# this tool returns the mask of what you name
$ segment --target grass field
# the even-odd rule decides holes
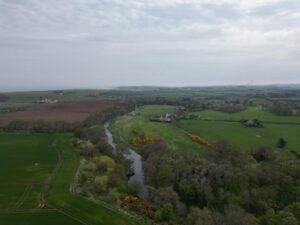
[[[181,120],[178,125],[182,128],[200,136],[213,143],[218,141],[225,140],[234,145],[244,150],[248,150],[259,147],[264,146],[276,147],[279,138],[284,138],[288,143],[287,148],[300,153],[300,143],[299,139],[300,129],[300,125],[280,124],[264,124],[264,128],[248,128],[238,122],[209,121],[199,120]],[[150,122],[149,120],[151,117],[175,110],[174,106],[162,106],[148,105],[140,108],[133,114],[121,117],[112,124],[111,129],[117,142],[129,143],[136,135],[131,131],[135,128],[138,128],[145,134],[153,136],[165,140],[172,151],[179,153],[183,153],[189,156],[197,155],[201,155],[203,147],[193,142],[180,131],[176,129],[174,125],[170,124]],[[277,116],[262,110],[258,107],[252,107],[237,113],[229,114],[211,110],[196,112],[192,112],[192,114],[199,114],[202,118],[214,120],[215,119],[224,120],[238,120],[252,118],[256,118],[262,121],[269,121],[287,123],[300,122],[300,118],[295,116]]]
[[[195,134],[197,134],[211,142],[214,142],[224,140],[241,148],[247,150],[262,146],[276,147],[277,142],[279,138],[283,138],[287,141],[289,149],[300,152],[300,143],[299,139],[300,129],[300,125],[290,125],[289,123],[300,123],[300,116],[278,116],[262,110],[257,107],[252,107],[237,113],[230,114],[211,110],[207,110],[199,112],[190,113],[201,115],[201,118],[213,120],[230,120],[253,119],[257,119],[261,121],[267,121],[284,123],[288,124],[273,124],[265,123],[263,128],[248,128],[238,122],[207,121],[203,120],[183,120],[179,123],[181,127]]]
[[[150,135],[160,139],[164,140],[167,144],[172,153],[178,153],[183,154],[188,156],[201,155],[202,151],[202,147],[199,145],[193,142],[180,130],[175,128],[173,125],[164,123],[150,122],[150,118],[168,112],[174,111],[175,107],[171,106],[167,106],[147,105],[149,106],[144,106],[138,109],[134,113],[118,118],[111,126],[111,130],[113,134],[116,141],[120,143],[129,143],[136,135],[131,131],[135,128],[137,128],[146,135]]]
[[[27,209],[36,208],[38,205],[38,195],[45,179],[52,171],[57,159],[57,153],[53,148],[52,144],[57,136],[55,135],[41,135],[37,134],[33,135],[21,134],[2,134],[0,136],[0,186],[1,190],[0,195],[0,208],[3,212],[4,209]],[[16,205],[17,201],[19,204]]]
[[[33,103],[37,101],[40,97],[45,98],[52,100],[67,101],[73,101],[100,100],[107,99],[107,97],[105,96],[101,96],[104,91],[94,90],[66,90],[65,89],[64,94],[56,93],[52,91],[40,91],[22,92],[18,92],[10,93],[8,94],[10,98],[9,97],[8,103]]]
[[[79,158],[76,152],[70,147],[70,135],[40,134],[8,134],[0,133],[0,223],[7,225],[36,225],[45,224],[66,225],[89,224],[99,225],[114,224],[139,224],[140,222],[133,217],[115,209],[112,209],[101,203],[85,199],[70,192],[70,187],[78,166]],[[49,192],[46,195],[46,207],[39,209],[39,197],[44,183],[57,165],[58,153],[60,154],[63,162],[55,176]]]
[[[3,110],[13,108],[11,109],[18,108],[27,108],[36,105],[36,101],[41,98],[51,100],[57,100],[60,102],[67,102],[90,101],[114,100],[118,100],[119,98],[115,96],[107,95],[105,94],[106,90],[94,90],[64,90],[63,94],[52,92],[54,91],[37,91],[19,92],[5,93],[10,98],[4,102],[0,102],[0,113],[2,108]]]
[[[206,110],[198,112],[191,112],[190,114],[196,115],[200,115],[202,119],[206,119],[231,120],[252,119],[257,119],[261,121],[266,121],[286,123],[300,123],[300,116],[281,116],[275,115],[263,110],[259,107],[249,107],[248,109],[235,113],[225,113],[217,111],[211,110]]]

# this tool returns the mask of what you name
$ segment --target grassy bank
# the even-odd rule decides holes
[[[112,132],[116,141],[116,142],[130,144],[131,140],[137,135],[133,133],[133,129],[138,129],[141,133],[155,137],[155,138],[164,140],[167,144],[169,148],[171,154],[173,153],[177,154],[177,153],[186,155],[190,157],[197,156],[201,155],[202,151],[202,147],[196,143],[192,142],[180,129],[176,129],[174,125],[166,123],[162,123],[152,122],[149,120],[154,116],[158,116],[164,113],[170,112],[175,110],[176,108],[172,106],[152,105],[148,105],[139,108],[133,113],[119,118],[112,124],[111,129]]]
[[[97,225],[116,224],[140,224],[138,220],[122,211],[108,207],[102,203],[92,201],[71,193],[70,186],[72,182],[78,166],[79,158],[77,154],[72,148],[70,144],[70,135],[42,134],[10,134],[0,133],[0,222],[6,225],[24,224],[29,225],[51,224],[64,225],[93,224]],[[58,152],[62,158],[62,162],[53,178],[53,182],[50,186],[50,190],[46,195],[46,205],[43,209],[39,207],[40,201],[40,195],[46,180],[53,172],[57,165]]]

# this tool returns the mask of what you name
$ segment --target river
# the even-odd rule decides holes
[[[142,162],[142,157],[135,151],[129,148],[127,152],[123,154],[125,158],[129,159],[132,163],[132,165],[131,166],[134,173],[133,175],[129,177],[128,182],[128,184],[132,184],[130,183],[138,181],[141,187],[140,193],[137,195],[142,199],[146,198],[145,197],[146,189],[145,185],[144,172]],[[112,146],[114,151],[116,151],[116,144],[114,143],[113,136],[109,129],[109,124],[108,122],[104,124],[105,131],[108,141],[108,143]]]

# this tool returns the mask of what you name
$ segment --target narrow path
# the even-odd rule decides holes
[[[7,209],[6,211],[5,209],[5,213],[12,213],[18,210],[18,209],[24,202],[29,194],[31,190],[33,185],[31,184],[27,184],[22,194],[12,207],[12,208]]]
[[[54,169],[50,175],[47,179],[43,186],[42,190],[40,194],[38,207],[40,208],[44,208],[46,204],[45,199],[45,195],[49,189],[51,184],[52,183],[54,178],[57,174],[63,163],[63,158],[61,152],[56,146],[56,142],[54,142],[53,145],[58,154],[58,159],[56,165]]]
[[[51,209],[53,209],[59,212],[76,221],[84,225],[91,225],[83,220],[83,219],[73,215],[73,214],[64,209],[59,208],[51,204],[47,203],[46,204],[45,196],[49,189],[55,177],[58,173],[60,169],[62,166],[64,160],[61,152],[60,149],[57,148],[56,142],[54,142],[53,145],[58,154],[58,159],[55,167],[52,172],[47,179],[43,186],[39,199],[39,203],[38,207],[41,208],[45,208],[43,207],[47,206]]]

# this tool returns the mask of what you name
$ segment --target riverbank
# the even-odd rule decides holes
[[[129,177],[128,182],[129,186],[130,185],[134,183],[138,183],[140,186],[140,190],[137,196],[144,200],[146,195],[146,190],[144,174],[142,158],[142,156],[140,155],[135,151],[129,148],[123,154],[124,157],[132,162],[131,166],[133,173],[133,175]],[[104,125],[105,133],[106,134],[108,143],[113,147],[114,152],[116,152],[117,148],[116,149],[117,144],[114,141],[113,136],[110,130],[109,129],[109,125],[110,125],[107,121]]]

